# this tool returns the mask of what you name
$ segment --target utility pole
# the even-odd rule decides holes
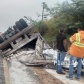
[[[44,8],[45,2],[43,2],[42,5],[43,9],[42,10],[42,20],[43,22],[44,14],[44,10],[45,6]]]

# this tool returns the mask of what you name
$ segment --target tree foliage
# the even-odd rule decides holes
[[[76,24],[80,22],[81,24],[81,22],[84,23],[84,0],[71,0],[72,2],[71,3],[67,1],[65,1],[61,4],[56,4],[56,6],[52,8],[51,8],[50,12],[53,17],[54,18],[55,18],[56,27],[59,28],[64,27],[62,28],[66,28],[67,31],[71,31],[70,35],[71,34],[72,34],[77,31],[75,30],[77,29],[76,26]]]
[[[58,3],[53,7],[52,8],[48,7],[48,6],[45,2],[44,5],[44,12],[43,16],[47,18],[49,16],[51,16],[51,19],[47,20],[49,19],[45,20],[47,19],[43,19],[43,21],[39,20],[41,21],[32,20],[30,17],[31,24],[32,22],[35,26],[36,24],[36,26],[38,30],[42,35],[47,33],[48,34],[50,35],[51,34],[55,35],[55,31],[61,28],[65,29],[68,35],[69,34],[74,34],[72,33],[77,32],[76,24],[77,25],[79,23],[83,23],[84,25],[84,0],[71,0],[71,2],[68,2],[68,0],[66,1],[62,2],[64,3],[58,4]]]

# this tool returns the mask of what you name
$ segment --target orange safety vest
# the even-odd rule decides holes
[[[79,31],[79,32],[74,34],[74,35],[70,37],[70,42],[72,43],[69,50],[69,54],[76,57],[81,58],[83,58],[84,56],[84,31]]]

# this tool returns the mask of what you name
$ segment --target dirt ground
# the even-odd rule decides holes
[[[32,70],[35,74],[36,72],[36,74],[42,82],[44,84],[64,84],[64,83],[54,77],[44,70],[43,67],[31,67]]]

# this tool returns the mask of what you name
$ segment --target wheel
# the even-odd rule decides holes
[[[15,23],[17,28],[21,31],[23,29],[24,29],[23,25],[18,21]]]
[[[18,28],[14,25],[13,28],[15,30]]]
[[[23,26],[25,28],[28,26],[25,20],[21,18],[19,21]]]
[[[0,44],[4,42],[4,40],[0,35]]]
[[[16,26],[15,24],[13,27],[14,31],[15,29],[15,34],[19,32],[20,31]]]

